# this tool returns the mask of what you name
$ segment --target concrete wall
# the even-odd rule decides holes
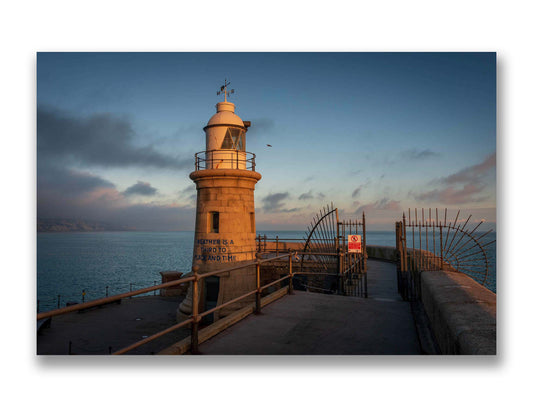
[[[474,355],[495,355],[497,351],[496,310],[496,294],[481,285],[468,276],[460,272],[444,271],[422,271],[421,276],[421,301],[429,318],[432,330],[443,354]],[[396,261],[396,251],[395,247],[377,246],[367,246],[368,257],[391,261]]]
[[[478,355],[495,355],[497,350],[496,345],[496,294],[485,288],[463,273],[443,271],[428,271],[421,273],[421,300],[432,325],[432,329],[443,354]]]
[[[366,250],[367,250],[367,254],[369,258],[374,258],[389,261],[396,262],[397,260],[396,248],[394,247],[387,246],[367,245]]]
[[[290,242],[280,241],[278,242],[269,240],[268,242],[261,241],[261,251],[274,252],[277,250],[281,253],[285,253],[289,250],[302,251],[305,243],[303,242]]]

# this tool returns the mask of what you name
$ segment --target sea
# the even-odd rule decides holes
[[[91,232],[37,233],[37,308],[40,312],[62,307],[69,303],[80,303],[161,283],[161,271],[177,270],[185,273],[191,271],[194,237],[194,232],[131,232]],[[367,231],[367,245],[395,246],[395,232]],[[490,276],[487,288],[496,293],[496,243],[486,249],[490,265]],[[260,236],[266,235],[269,239],[304,239],[304,231],[257,231]],[[495,241],[497,234],[493,233],[486,238]]]

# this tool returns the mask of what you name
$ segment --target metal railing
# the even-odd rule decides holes
[[[110,293],[121,293],[124,287],[129,287],[129,291],[133,291],[133,286],[144,287],[150,283],[134,282],[125,283],[115,285],[107,285],[104,287],[94,287],[92,286],[88,289],[83,289],[79,295],[79,297],[71,292],[66,294],[58,294],[54,296],[43,296],[37,300],[37,313],[41,312],[41,310],[48,311],[48,310],[61,308],[62,304],[76,304],[79,300],[83,303],[87,301],[88,298],[94,297],[98,298],[101,293],[105,292],[105,297],[109,297]],[[157,295],[157,290],[154,290],[154,296]],[[153,283],[154,287],[157,283],[154,279]]]
[[[302,251],[306,239],[270,237],[261,234],[256,237],[258,252],[278,255],[291,249],[299,252],[299,272],[295,272],[294,275],[319,276],[334,276],[335,283],[322,281],[322,284],[330,284],[331,288],[319,287],[317,282],[313,283],[298,279],[298,286],[307,289],[350,296],[368,297],[366,265],[366,244],[363,244],[363,249],[361,253],[352,253],[348,251],[345,233],[359,232],[359,230],[363,233],[363,242],[366,243],[366,235],[363,229],[358,229],[357,226],[364,226],[364,222],[356,223],[352,221],[339,223],[341,234],[340,239],[315,237],[313,245],[308,245],[308,251]],[[301,246],[297,250],[295,246]]]
[[[293,257],[297,253],[291,252],[276,257],[262,260],[258,257],[255,261],[241,265],[229,267],[206,273],[198,273],[199,267],[195,265],[192,269],[192,276],[187,277],[154,286],[91,301],[37,314],[37,321],[44,319],[111,303],[126,298],[156,290],[167,288],[187,283],[192,283],[192,309],[191,316],[185,320],[166,329],[143,339],[113,353],[113,355],[121,355],[139,347],[187,325],[191,325],[191,353],[198,354],[199,340],[198,336],[199,324],[203,318],[212,313],[255,294],[255,313],[261,313],[261,293],[266,289],[285,280],[289,279],[288,288],[289,295],[294,290],[292,281],[294,274],[292,270]],[[256,288],[222,304],[203,312],[199,312],[199,283],[205,278],[252,266],[256,267]],[[288,258],[288,274],[265,285],[261,285],[261,264]]]
[[[485,239],[493,230],[478,235],[474,234],[483,221],[472,228],[468,227],[471,215],[465,220],[459,219],[460,211],[458,211],[453,222],[448,217],[448,209],[444,210],[444,219],[439,219],[439,209],[425,211],[415,208],[413,217],[411,217],[411,209],[409,209],[407,218],[404,212],[401,222],[396,222],[396,247],[398,255],[397,272],[398,289],[404,300],[417,300],[420,294],[420,272],[425,271],[434,271],[438,270],[462,272],[468,275],[482,285],[486,285],[489,274],[489,262],[487,257],[486,248],[496,242]]]
[[[254,153],[237,150],[231,150],[208,150],[196,153],[195,156],[195,170],[214,169],[243,169],[255,171],[255,159],[256,155]]]
[[[303,248],[305,241],[304,237],[300,239],[296,238],[284,238],[280,239],[279,236],[274,237],[268,237],[265,235],[256,235],[256,247],[258,252],[264,252],[276,253],[277,256],[281,252],[283,252],[287,244],[300,243]],[[270,241],[272,244],[268,244]]]
[[[171,332],[189,325],[191,330],[191,339],[190,348],[192,354],[198,354],[199,338],[199,325],[202,319],[210,314],[255,294],[255,314],[261,313],[261,295],[264,290],[288,279],[288,293],[293,294],[293,278],[298,275],[330,276],[338,281],[336,293],[345,294],[346,279],[351,278],[350,273],[358,265],[345,262],[346,257],[343,251],[339,253],[309,252],[305,253],[311,263],[313,256],[333,256],[338,258],[338,268],[333,272],[318,272],[301,270],[293,273],[293,261],[298,258],[298,252],[292,250],[278,256],[265,259],[260,259],[261,253],[256,253],[256,260],[237,266],[232,266],[206,273],[200,273],[197,265],[193,266],[191,276],[172,281],[87,302],[49,311],[37,313],[37,321],[73,312],[92,308],[153,291],[168,288],[186,283],[192,283],[192,311],[190,317],[176,324],[112,353],[114,355],[121,355],[157,339]],[[199,311],[200,298],[199,293],[199,285],[202,280],[210,277],[253,266],[256,272],[256,288],[239,296],[203,312]],[[266,284],[261,285],[261,266],[273,262],[279,262],[287,258],[287,274]]]

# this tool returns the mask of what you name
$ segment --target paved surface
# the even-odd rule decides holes
[[[368,260],[368,281],[369,299],[294,291],[294,295],[286,296],[264,308],[261,315],[252,315],[200,346],[200,352],[204,354],[249,355],[272,355],[309,354],[318,355],[347,354],[399,355],[420,353],[415,327],[409,304],[401,301],[396,291],[396,278],[395,265],[383,262]],[[175,324],[176,309],[182,297],[145,296],[123,301],[119,304],[111,304],[79,313],[77,312],[52,318],[51,327],[43,328],[37,336],[37,355],[64,355],[69,353],[69,341],[72,354],[105,355],[124,347]],[[183,328],[130,352],[129,354],[148,354],[155,353],[188,336],[191,331],[187,328]]]
[[[286,296],[264,308],[262,315],[252,315],[208,341],[200,345],[201,354],[226,355],[347,355],[353,354],[368,355],[401,355],[420,354],[418,338],[409,303],[402,302],[396,291],[396,266],[390,263],[368,260],[368,283],[369,298],[346,297],[297,291],[294,295]]]
[[[144,296],[131,299],[125,299],[119,304],[111,304],[81,312],[75,312],[51,318],[50,327],[42,328],[37,337],[37,355],[62,355],[69,354],[69,342],[73,342],[70,347],[73,354],[96,355],[108,355],[110,346],[113,352],[176,324],[176,310],[183,297]],[[127,353],[131,355],[156,353],[190,334],[190,329],[183,328]]]

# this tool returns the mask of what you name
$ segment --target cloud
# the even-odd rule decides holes
[[[263,205],[263,209],[268,212],[278,211],[286,204],[283,201],[289,197],[289,192],[279,193],[270,194],[262,199]]]
[[[401,211],[400,205],[400,201],[391,200],[388,198],[384,198],[380,200],[373,203],[368,204],[360,206],[355,212],[356,216],[364,212],[366,213],[378,210],[387,211]]]
[[[151,186],[150,183],[139,181],[137,183],[127,188],[123,193],[126,196],[134,195],[151,196],[155,195],[157,193],[157,189]]]
[[[362,186],[359,186],[359,187],[355,189],[352,193],[352,198],[353,198],[357,197],[360,193],[362,188]]]
[[[96,114],[86,117],[80,117],[44,106],[37,106],[37,149],[39,160],[59,160],[67,164],[90,165],[97,165],[103,167],[148,167],[181,169],[190,166],[190,158],[176,157],[162,153],[149,146],[137,145],[135,141],[138,137],[131,123],[127,120],[108,113]]]
[[[486,175],[489,171],[496,167],[496,153],[493,153],[485,159],[482,163],[472,166],[468,167],[446,177],[441,181],[446,184],[451,185],[459,183],[478,183],[482,177]]]
[[[440,154],[435,152],[428,149],[421,150],[414,148],[415,149],[406,150],[401,152],[401,154],[405,159],[412,160],[422,160],[430,158],[439,156]]]
[[[460,204],[465,203],[480,202],[486,199],[488,197],[476,197],[476,195],[483,191],[484,185],[473,183],[469,183],[458,189],[453,187],[449,187],[442,189],[436,189],[420,194],[413,194],[416,199],[425,202],[439,202],[445,204]]]
[[[187,201],[192,204],[196,202],[197,195],[196,190],[196,185],[192,184],[183,189],[177,192],[180,199],[183,199]]]
[[[290,195],[287,191],[283,193],[278,193],[270,194],[262,199],[263,204],[262,209],[266,212],[271,212],[292,213],[297,212],[303,209],[299,207],[293,208],[285,208],[285,203],[284,201],[290,197]]]
[[[46,192],[65,197],[77,196],[82,195],[101,188],[115,188],[114,184],[98,176],[92,174],[88,172],[78,171],[46,163],[39,162],[38,167],[37,188],[38,194]]]
[[[40,163],[37,184],[37,218],[79,219],[99,221],[142,230],[193,230],[194,224],[195,208],[187,205],[183,206],[174,204],[131,204],[125,195],[117,190],[114,184],[100,177],[87,172],[82,172]],[[146,191],[150,191],[151,186],[146,183],[138,183],[129,188],[147,184]]]
[[[298,198],[298,200],[308,200],[313,199],[313,195],[311,190],[306,193],[301,194]]]
[[[98,209],[104,207],[110,208],[124,199],[112,183],[98,176],[92,174],[50,165],[41,164],[37,165],[39,169],[37,181],[37,213],[38,217],[48,218],[53,217],[83,218],[88,219],[93,208]],[[94,216],[90,219],[101,220]]]
[[[444,204],[459,204],[481,202],[489,198],[486,196],[478,195],[483,192],[487,185],[485,180],[488,175],[496,166],[496,153],[493,153],[480,163],[463,169],[443,178],[436,180],[435,182],[444,186],[440,188],[434,188],[428,191],[419,193],[409,193],[416,199],[425,202],[438,202]]]

